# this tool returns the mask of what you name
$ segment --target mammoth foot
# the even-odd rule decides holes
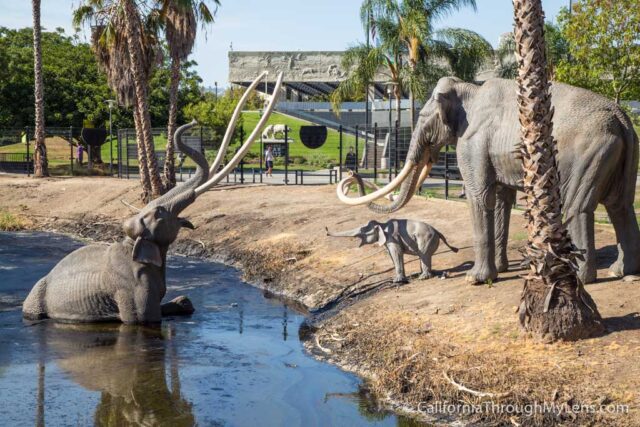
[[[638,275],[640,272],[640,268],[634,265],[630,265],[619,260],[612,264],[609,268],[609,277],[613,277],[620,278],[631,275]]]
[[[499,258],[497,259],[496,260],[496,268],[498,273],[500,273],[507,272],[509,268],[509,263],[507,258]]]
[[[189,298],[185,296],[179,296],[166,303],[161,305],[161,310],[162,316],[171,316],[188,315],[192,314],[195,310]]]
[[[419,279],[421,280],[425,280],[430,279],[436,275],[431,271],[427,272],[424,272],[420,274]]]
[[[474,285],[481,285],[486,283],[489,281],[494,281],[497,277],[497,272],[495,267],[492,268],[485,265],[483,266],[475,266],[467,273],[466,278],[467,283]]]
[[[393,283],[398,284],[404,284],[408,283],[408,279],[404,276],[397,276],[393,278]]]

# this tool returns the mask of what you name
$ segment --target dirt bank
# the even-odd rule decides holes
[[[326,238],[324,228],[347,229],[367,222],[373,215],[365,208],[347,208],[338,203],[333,187],[280,187],[256,186],[218,189],[204,195],[183,213],[198,227],[195,231],[183,231],[175,247],[179,253],[210,257],[243,268],[247,279],[273,292],[301,302],[312,311],[343,301],[332,314],[319,320],[308,344],[314,353],[368,377],[377,395],[425,412],[448,411],[454,408],[438,406],[442,402],[486,405],[465,408],[483,412],[464,416],[468,421],[522,425],[562,423],[575,424],[640,425],[638,388],[640,380],[640,282],[608,279],[606,268],[615,258],[615,236],[608,226],[597,226],[596,235],[600,282],[587,286],[607,323],[610,332],[603,337],[571,344],[542,345],[519,334],[516,314],[522,283],[518,276],[519,249],[524,241],[521,215],[514,212],[510,237],[510,260],[514,268],[490,286],[468,286],[463,278],[473,259],[471,228],[466,204],[456,201],[414,199],[398,216],[426,220],[446,235],[450,243],[462,249],[456,255],[441,248],[433,259],[435,270],[450,270],[450,279],[414,280],[398,288],[385,281],[392,276],[392,265],[385,252],[374,246],[358,248],[355,240]],[[137,201],[137,182],[112,179],[71,178],[36,180],[20,177],[0,176],[0,209],[24,216],[34,228],[68,232],[101,241],[119,238],[119,222],[131,213],[119,200]],[[528,404],[551,405],[554,412],[532,408],[503,408],[500,404]],[[419,272],[418,262],[410,257],[407,263],[409,275]],[[629,413],[614,413],[614,405],[628,405]]]

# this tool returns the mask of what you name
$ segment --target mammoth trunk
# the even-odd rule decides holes
[[[426,178],[431,168],[431,159],[426,136],[418,125],[418,130],[413,134],[410,148],[405,165],[400,173],[388,184],[383,188],[379,188],[372,183],[364,181],[357,175],[351,174],[339,183],[336,190],[338,198],[344,203],[352,206],[367,204],[370,209],[379,213],[390,213],[398,210],[408,203],[416,189]],[[373,203],[378,199],[390,195],[397,187],[401,187],[399,196],[389,205],[380,205]],[[352,198],[347,196],[350,186],[355,183],[360,191],[360,197]],[[369,194],[365,194],[365,186],[376,190]]]
[[[416,187],[418,184],[419,178],[421,174],[417,171],[420,169],[421,164],[414,164],[412,167],[406,179],[402,183],[399,194],[390,205],[382,205],[374,203],[370,203],[368,206],[369,209],[377,213],[383,214],[395,212],[405,206],[410,200],[415,192]]]
[[[150,208],[162,205],[166,206],[168,210],[177,215],[196,199],[195,188],[205,182],[208,176],[208,164],[202,153],[184,144],[182,140],[182,136],[184,132],[195,126],[196,122],[194,121],[179,128],[174,135],[174,142],[180,152],[184,153],[196,163],[196,171],[192,177],[182,185],[175,187],[165,194],[151,202],[147,207]]]
[[[425,180],[431,169],[431,163],[430,159],[425,159],[425,146],[422,136],[414,134],[407,157],[407,164],[412,166],[405,180],[402,182],[398,196],[394,199],[392,203],[388,205],[383,205],[372,203],[368,204],[369,209],[377,213],[386,214],[395,212],[405,206],[411,199],[415,193],[418,186]]]
[[[331,232],[327,230],[327,235],[331,237],[358,237],[361,233],[360,227],[356,229],[339,232]]]

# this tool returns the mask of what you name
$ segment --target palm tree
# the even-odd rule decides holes
[[[604,328],[597,307],[577,277],[577,259],[580,255],[578,250],[574,247],[563,223],[559,175],[556,166],[556,144],[552,136],[552,119],[553,113],[547,67],[544,33],[544,15],[540,0],[514,0],[516,58],[518,62],[518,101],[522,138],[519,152],[523,162],[524,176],[524,188],[527,203],[525,213],[528,235],[528,242],[525,253],[530,263],[530,271],[526,277],[519,310],[520,322],[525,329],[549,341],[582,339],[602,332]]]
[[[34,66],[34,84],[35,106],[35,133],[34,162],[34,177],[45,177],[49,176],[45,138],[44,101],[44,93],[42,69],[41,34],[41,26],[40,22],[41,8],[41,0],[32,0],[33,30]]]
[[[162,0],[161,12],[165,26],[165,34],[171,60],[171,76],[169,96],[169,114],[168,118],[166,151],[163,174],[165,190],[175,186],[174,147],[173,138],[176,127],[178,100],[178,90],[181,77],[181,64],[192,52],[195,41],[198,21],[205,25],[213,22],[215,10],[212,14],[205,1],[189,0]],[[219,0],[213,0],[216,6],[220,5]]]
[[[370,50],[363,45],[356,46],[354,54],[356,60],[348,59],[356,69],[363,65],[363,72],[355,71],[355,81],[345,84],[346,91],[337,91],[333,103],[337,104],[350,91],[356,89],[362,78],[369,78],[363,82],[371,81],[379,69],[388,69],[389,79],[393,85],[396,98],[396,113],[398,121],[400,116],[399,99],[405,91],[409,92],[411,124],[413,130],[415,114],[415,99],[427,99],[429,86],[442,76],[449,73],[435,62],[439,59],[446,61],[454,74],[466,80],[471,80],[482,63],[492,52],[490,44],[475,32],[456,28],[449,28],[437,31],[433,29],[435,22],[444,16],[465,6],[476,8],[476,0],[365,0],[361,7],[361,21],[377,42],[377,46],[371,49],[381,49],[383,54],[375,52],[371,55],[368,62],[364,61],[364,53]]]
[[[147,85],[154,65],[158,62],[159,52],[159,44],[157,38],[159,19],[158,13],[145,2],[135,2],[131,0],[85,0],[74,12],[74,25],[79,26],[83,23],[93,23],[92,45],[98,61],[106,73],[109,84],[116,94],[120,103],[127,106],[134,105],[133,112],[136,134],[140,175],[143,190],[142,198],[145,202],[163,193],[163,187],[160,179],[154,147],[147,101]]]
[[[124,25],[124,32],[126,37],[134,89],[139,125],[144,148],[146,152],[147,165],[153,198],[160,196],[163,192],[163,187],[160,178],[156,157],[149,110],[147,89],[149,77],[144,65],[145,41],[142,22],[137,2],[133,0],[121,0]]]

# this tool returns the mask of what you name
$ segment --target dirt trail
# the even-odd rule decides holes
[[[370,379],[373,390],[392,401],[425,411],[425,404],[443,401],[475,403],[490,402],[522,404],[536,402],[554,404],[559,414],[510,414],[487,411],[467,417],[470,421],[499,422],[527,425],[558,422],[583,424],[640,425],[640,316],[640,282],[607,279],[607,267],[616,258],[615,237],[610,226],[596,226],[599,283],[587,286],[610,330],[604,337],[568,344],[543,345],[520,335],[516,313],[522,286],[518,271],[519,249],[524,242],[521,213],[513,213],[509,249],[511,269],[490,286],[469,286],[463,279],[473,260],[471,224],[465,202],[415,199],[396,216],[427,221],[443,233],[451,244],[462,249],[455,255],[442,244],[433,260],[434,269],[450,271],[449,279],[416,280],[420,264],[412,257],[407,258],[407,272],[415,278],[402,287],[388,286],[393,266],[386,253],[376,246],[357,247],[357,240],[326,238],[325,226],[338,231],[365,223],[374,216],[364,207],[349,208],[337,202],[334,186],[304,187],[246,186],[209,191],[183,213],[198,227],[195,231],[183,230],[175,247],[179,253],[210,257],[242,268],[247,279],[272,292],[300,302],[313,311],[334,303],[341,296],[363,294],[316,323],[319,328],[308,343],[314,353]],[[65,231],[101,241],[119,238],[119,223],[131,213],[119,200],[123,199],[135,204],[139,194],[137,182],[105,178],[68,178],[37,180],[12,176],[0,176],[0,209],[27,217],[33,228]],[[569,410],[574,404],[629,404],[629,414]],[[382,284],[380,292],[365,292]]]

